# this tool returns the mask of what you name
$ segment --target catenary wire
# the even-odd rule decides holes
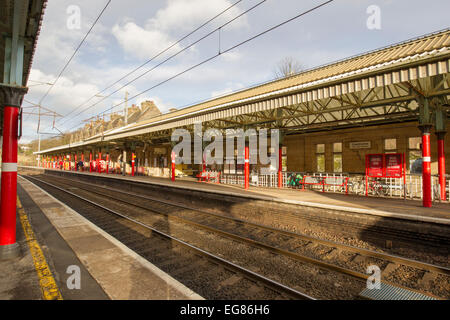
[[[284,21],[249,38],[231,47],[208,58],[190,67],[151,87],[137,94],[129,99],[133,99],[168,82],[173,79],[182,75],[222,55],[239,47],[259,37],[280,27],[299,18],[320,8],[334,1],[335,0],[328,0],[289,19]],[[98,115],[109,111],[118,106],[123,104],[125,102],[121,102],[97,114]],[[77,125],[69,129],[69,131],[77,127],[78,123]]]

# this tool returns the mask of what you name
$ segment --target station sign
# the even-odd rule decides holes
[[[384,166],[384,162],[383,155],[381,154],[370,154],[372,155],[367,155],[366,160],[366,165],[367,175],[370,177],[383,177],[384,172],[383,168]]]
[[[371,141],[361,141],[357,142],[350,142],[349,144],[349,148],[352,149],[370,149],[371,147]]]
[[[366,176],[370,177],[399,178],[404,177],[404,163],[405,159],[403,154],[397,153],[391,154],[372,154],[366,155]]]
[[[402,154],[385,154],[385,176],[388,177],[398,178],[402,177],[403,167],[402,160]]]

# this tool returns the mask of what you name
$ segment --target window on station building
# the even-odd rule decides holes
[[[408,140],[408,157],[410,173],[414,173],[421,174],[422,172],[422,163],[421,142],[421,137],[410,137]]]
[[[284,146],[282,148],[282,170],[283,172],[287,171],[287,148],[288,147]]]
[[[325,172],[325,144],[317,144],[316,147],[316,160],[317,168],[316,166],[317,172]]]
[[[387,152],[393,152],[397,150],[397,139],[395,138],[387,138],[389,139],[384,139],[384,150]]]
[[[333,172],[338,172],[336,173],[342,172],[342,143],[340,142],[336,143],[333,143]]]
[[[421,145],[422,141],[421,137],[409,137],[408,142],[408,146],[410,150],[419,150],[421,149]]]

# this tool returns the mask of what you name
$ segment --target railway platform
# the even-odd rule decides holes
[[[66,171],[39,168],[35,167],[21,167],[25,169],[54,172],[63,172],[84,175],[89,175],[106,178],[141,182],[161,186],[227,195],[254,200],[260,200],[320,209],[339,212],[347,212],[383,218],[390,218],[420,222],[450,225],[450,203],[433,203],[433,208],[426,208],[422,207],[421,201],[386,198],[378,198],[330,193],[325,193],[306,190],[298,190],[254,187],[250,186],[249,191],[240,186],[198,182],[194,179],[190,178],[178,178],[174,182],[167,178],[143,176],[125,176],[113,174]]]
[[[176,300],[201,300],[201,297],[97,227],[79,214],[43,190],[24,179],[19,177],[18,182],[17,217],[17,241],[20,245],[21,255],[16,259],[0,261],[0,300],[85,300],[129,299]]]
[[[19,211],[30,204],[26,202],[28,194],[47,217],[93,279],[110,299],[221,299],[239,296],[248,299],[286,298],[305,299],[404,299],[431,299],[447,298],[448,269],[447,254],[449,219],[436,216],[444,208],[433,208],[433,215],[408,216],[404,213],[375,210],[369,207],[347,207],[334,203],[316,203],[285,197],[303,191],[262,189],[246,191],[238,187],[201,183],[185,179],[174,182],[160,178],[134,177],[19,167],[21,195],[25,204],[19,204]],[[381,273],[382,282],[388,285],[376,296],[365,293],[367,266],[373,266],[374,260]],[[60,285],[70,287],[69,276],[60,272],[58,276]],[[275,255],[284,262],[272,269]],[[66,263],[62,272],[68,273],[74,265]],[[309,278],[320,279],[310,284]],[[263,251],[255,253],[255,245]],[[281,264],[288,269],[279,271]],[[306,276],[299,280],[300,273]]]

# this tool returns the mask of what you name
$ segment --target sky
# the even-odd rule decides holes
[[[326,1],[308,0],[161,0],[112,0],[82,46],[47,96],[42,100],[49,87],[48,83],[53,83],[107,2],[103,0],[50,0],[47,4],[28,82],[29,90],[24,102],[25,112],[36,111],[32,106],[39,103],[65,117],[57,118],[54,130],[52,117],[41,117],[40,129],[43,138],[50,136],[46,134],[72,131],[83,125],[85,120],[103,113],[123,110],[126,91],[130,98],[128,104],[138,104],[146,100],[152,100],[164,114],[171,108],[179,109],[195,103],[274,79],[276,65],[285,57],[292,57],[307,69],[440,30],[448,27],[448,15],[450,4],[449,0],[337,0],[284,25],[179,76],[160,85],[165,80],[257,34],[318,5]],[[238,4],[137,71],[116,84],[115,82],[236,2]],[[24,114],[22,144],[37,138],[38,116]],[[224,27],[219,27],[256,5],[256,7]],[[183,49],[178,55],[155,68],[156,65]],[[214,30],[212,34],[193,46],[191,44]],[[141,78],[122,88],[130,80],[145,73]],[[113,93],[109,99],[103,97]],[[139,97],[131,98],[144,91]]]

